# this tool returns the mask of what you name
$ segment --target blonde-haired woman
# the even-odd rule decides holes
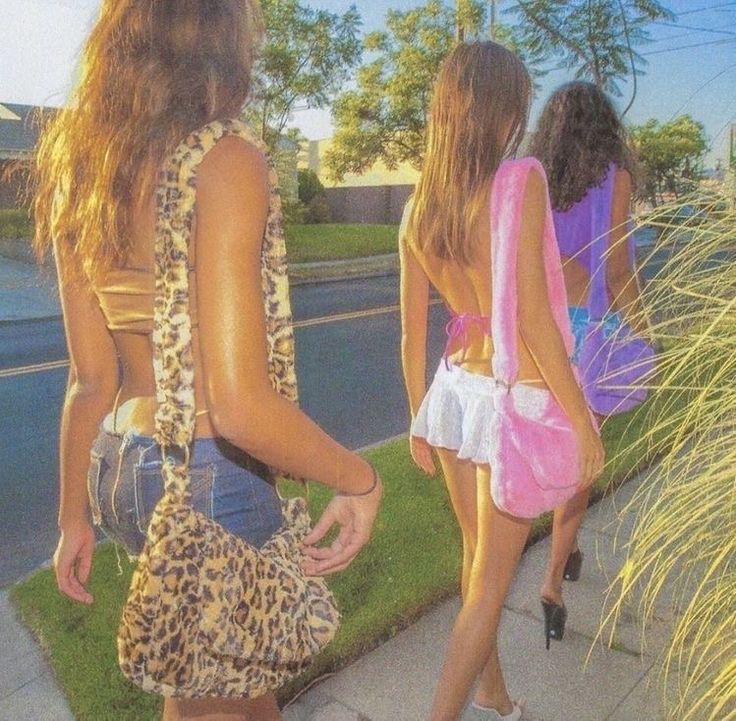
[[[492,501],[489,439],[494,378],[490,378],[494,341],[490,334],[492,288],[491,229],[496,219],[514,210],[504,205],[509,195],[502,194],[499,207],[489,206],[496,177],[522,161],[503,161],[516,150],[525,130],[531,90],[530,79],[521,61],[510,51],[491,41],[457,45],[441,68],[433,95],[424,168],[400,235],[403,369],[412,417],[411,454],[418,466],[431,475],[435,472],[433,450],[438,455],[463,537],[462,608],[454,626],[431,712],[431,721],[454,721],[459,716],[472,685],[479,680],[473,705],[478,718],[515,721],[521,717],[521,709],[509,696],[498,657],[497,632],[502,607],[532,522],[500,511]],[[515,283],[518,290],[518,377],[523,385],[549,390],[567,415],[574,430],[581,462],[580,485],[588,485],[601,469],[604,452],[572,369],[563,336],[571,338],[569,328],[559,327],[551,311],[546,285],[547,272],[542,244],[549,204],[543,171],[537,162],[514,191],[520,215]],[[451,311],[446,352],[428,390],[425,382],[428,297],[430,284],[435,287]]]
[[[94,602],[87,588],[95,542],[93,519],[133,554],[142,548],[147,520],[161,493],[160,469],[154,471],[155,483],[146,482],[161,455],[152,438],[156,405],[152,349],[154,278],[155,189],[161,165],[182,140],[207,123],[239,116],[249,91],[252,62],[260,34],[259,8],[255,0],[105,0],[84,51],[81,76],[72,101],[45,132],[38,156],[37,247],[42,252],[51,241],[56,259],[71,366],[61,425],[59,540],[54,563],[60,591],[82,603]],[[196,420],[190,473],[201,481],[191,503],[248,542],[261,546],[283,523],[278,498],[266,464],[339,489],[307,542],[306,571],[320,575],[343,570],[370,536],[382,488],[369,464],[331,439],[292,403],[277,393],[269,378],[261,260],[267,218],[271,189],[266,158],[255,145],[233,134],[218,140],[199,165],[189,255]],[[165,699],[164,719],[272,720],[281,718],[273,694],[254,699]],[[338,538],[328,549],[314,546],[335,522],[342,528]],[[94,453],[94,483],[85,489],[92,448]]]

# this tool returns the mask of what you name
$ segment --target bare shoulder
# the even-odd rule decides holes
[[[617,168],[614,177],[614,186],[615,192],[624,193],[630,193],[632,188],[632,177],[629,171],[623,168]]]
[[[533,165],[529,169],[525,179],[524,192],[524,205],[526,211],[533,211],[538,208],[543,213],[547,203],[547,185],[545,173],[541,165],[537,167]]]
[[[223,192],[235,188],[243,190],[261,190],[268,185],[268,164],[264,153],[253,144],[237,136],[228,136],[218,141],[215,145],[205,156],[198,170],[197,185],[199,190],[208,195]]]

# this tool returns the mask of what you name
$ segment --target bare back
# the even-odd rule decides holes
[[[426,254],[423,250],[411,244],[410,249],[430,282],[454,314],[468,313],[478,316],[490,317],[492,304],[491,241],[490,213],[483,215],[475,230],[473,245],[475,252],[473,262],[467,267],[455,261]],[[476,324],[472,324],[469,328],[467,349],[463,350],[461,338],[451,344],[449,358],[453,363],[463,366],[467,371],[490,376],[493,351],[492,337]],[[518,340],[519,364],[519,380],[544,385],[540,371],[519,334]]]
[[[144,435],[152,435],[154,428],[154,417],[157,405],[155,398],[155,383],[152,361],[153,350],[150,333],[125,330],[110,330],[118,353],[122,370],[121,387],[116,427],[121,433],[132,428]],[[124,267],[139,272],[150,273],[149,278],[154,278],[154,230],[156,219],[155,204],[152,198],[147,205],[134,213],[131,226],[133,236],[132,249]],[[196,326],[192,330],[192,343],[194,358],[194,374],[196,415],[195,437],[209,437],[215,434],[207,412],[204,377],[199,341],[199,332]],[[197,236],[195,218],[190,249],[189,265],[195,269],[190,278],[196,282],[196,256]],[[196,286],[192,293],[192,304],[196,313]]]

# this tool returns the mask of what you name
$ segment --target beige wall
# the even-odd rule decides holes
[[[326,188],[368,187],[378,186],[413,185],[417,182],[420,173],[407,163],[403,163],[396,170],[389,170],[380,160],[371,168],[360,175],[354,174],[347,174],[341,181],[336,183],[328,178],[324,163],[324,155],[331,143],[331,139],[309,141],[308,146],[304,148],[300,160],[300,168],[309,168],[317,174]]]

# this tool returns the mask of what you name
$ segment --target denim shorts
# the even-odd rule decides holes
[[[573,355],[571,359],[574,364],[578,364],[580,359],[581,348],[586,337],[589,332],[590,318],[588,308],[583,306],[569,306],[568,311],[571,327],[574,338],[574,348]],[[616,311],[609,311],[603,317],[601,323],[601,327],[606,337],[616,332],[623,322],[623,318],[620,312]]]
[[[141,552],[152,513],[164,490],[161,472],[162,458],[160,446],[150,437],[128,432],[118,435],[102,428],[92,446],[88,480],[88,489],[93,520],[109,538],[118,543],[133,557]],[[220,523],[224,528],[259,548],[282,526],[281,503],[266,466],[219,438],[201,438],[194,441],[191,452],[190,473],[191,504],[196,510]]]
[[[573,354],[571,359],[574,364],[578,364],[582,344],[588,330],[589,318],[589,313],[587,307],[581,306],[568,306],[568,313],[574,340],[574,347]]]

